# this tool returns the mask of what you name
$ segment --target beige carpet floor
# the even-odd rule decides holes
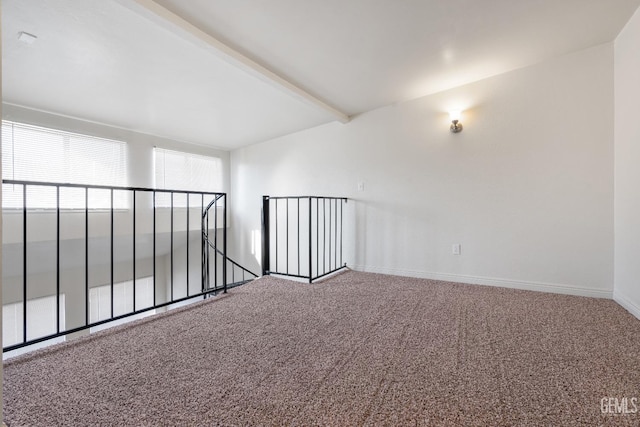
[[[225,296],[13,359],[4,364],[4,394],[5,420],[9,426],[245,426],[249,425],[422,426],[511,426],[640,425],[640,413],[602,414],[602,398],[640,398],[640,322],[613,301],[362,273],[349,271],[313,285],[266,277],[232,290]]]

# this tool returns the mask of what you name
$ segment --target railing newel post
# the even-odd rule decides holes
[[[110,215],[110,269],[110,318],[114,318],[114,239],[114,190],[111,188],[110,193],[111,204]],[[154,272],[154,281],[155,279],[155,270]]]
[[[286,209],[285,223],[286,225],[286,240],[285,244],[286,252],[286,273],[289,274],[289,198],[287,198],[285,207]]]
[[[269,274],[270,268],[270,213],[269,196],[263,196],[262,209],[262,234],[261,238],[262,248],[262,275],[264,276]]]
[[[320,275],[320,258],[319,256],[320,252],[319,241],[320,243],[319,228],[319,223],[320,219],[319,210],[319,202],[320,198],[316,197],[316,275]],[[313,280],[313,276],[311,276],[311,280]]]
[[[28,276],[27,271],[27,248],[28,244],[27,233],[27,185],[23,183],[23,254],[23,343],[27,343],[27,296],[28,298],[27,289],[27,280]]]
[[[156,225],[156,193],[155,188],[152,192],[152,199],[153,221],[152,219],[153,225],[153,251],[152,255],[153,271],[153,301],[154,307],[157,303],[156,286]]]
[[[227,197],[226,193],[224,197],[223,218],[223,248],[224,252],[223,257],[223,273],[224,289],[224,293],[227,293],[227,203]],[[217,209],[216,211],[216,218],[217,216]]]
[[[309,197],[309,201],[308,205],[309,209],[309,214],[308,237],[308,248],[309,274],[309,283],[312,283],[313,274],[312,255],[312,197]]]
[[[174,193],[172,190],[170,193],[170,298],[172,302],[174,299]]]
[[[205,213],[206,218],[205,221],[206,227],[206,231],[205,235],[207,240],[206,251],[206,274],[207,282],[206,287],[208,291],[210,288],[210,260],[209,237],[209,209],[208,207]],[[216,280],[216,278],[213,279]]]
[[[60,187],[58,184],[56,187],[56,329],[57,333],[60,333]]]
[[[89,188],[85,186],[85,326],[89,326],[89,269],[88,252],[89,238],[89,228],[88,224],[89,222],[88,199],[88,192]]]
[[[297,274],[300,275],[300,267],[301,262],[300,253],[300,243],[301,245],[300,238],[300,198],[298,198],[297,201],[297,268]]]
[[[133,278],[132,276],[133,286],[132,284],[133,292],[133,312],[137,311],[136,310],[136,191],[134,188],[133,193],[133,205],[132,209],[133,219],[133,235],[132,239],[133,239],[132,245],[133,249],[132,270]]]
[[[278,198],[275,198],[274,206],[274,212],[275,216],[274,220],[275,228],[275,272],[279,272],[279,266],[278,259],[279,247],[278,240],[279,236],[278,229]]]
[[[186,195],[186,294],[188,297],[190,293],[189,284],[189,273],[190,269],[189,256],[190,230],[190,222],[189,224],[190,216],[190,209],[189,207],[190,197],[188,192]]]
[[[201,194],[201,255],[201,269],[202,277],[201,288],[201,292],[205,292],[206,274],[206,261],[205,256],[206,252],[207,238],[206,234],[204,216],[205,218],[204,205],[204,194]]]

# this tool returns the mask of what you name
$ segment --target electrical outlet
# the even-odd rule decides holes
[[[358,182],[357,185],[357,189],[359,192],[363,192],[364,190],[364,182]]]
[[[452,247],[452,254],[455,255],[460,255],[461,253],[461,245],[459,244],[453,244]]]

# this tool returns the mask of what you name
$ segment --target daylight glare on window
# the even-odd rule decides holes
[[[2,121],[2,178],[12,180],[114,186],[128,186],[127,159],[127,146],[125,142],[112,140],[12,122]],[[71,209],[85,208],[87,201],[89,209],[107,209],[111,207],[111,195],[109,190],[89,190],[87,195],[83,189],[66,189],[61,189],[60,200],[60,208]],[[56,187],[47,187],[29,186],[27,194],[27,209],[56,209]],[[19,185],[5,185],[3,187],[3,208],[23,208],[23,187]],[[114,195],[114,208],[126,208],[128,204],[128,195],[117,191]]]
[[[220,158],[200,155],[190,153],[154,148],[154,166],[155,188],[171,190],[183,190],[209,192],[218,192],[222,190],[222,162]],[[171,195],[167,193],[157,193],[156,198],[156,206],[163,207],[171,206]],[[187,207],[186,195],[176,194],[173,199],[173,207]],[[194,195],[190,195],[189,206],[200,206],[201,200]]]

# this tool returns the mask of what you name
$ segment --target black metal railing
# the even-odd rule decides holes
[[[346,267],[344,260],[344,208],[348,198],[315,196],[297,196],[279,197],[263,196],[262,217],[262,265],[263,275],[274,274],[305,279],[312,282]]]
[[[225,193],[55,183],[11,180],[3,180],[3,201],[6,194],[10,203],[3,207],[3,220],[12,219],[16,228],[22,227],[19,233],[13,232],[20,250],[15,251],[22,265],[15,269],[20,276],[16,281],[21,281],[14,293],[22,295],[17,302],[22,304],[21,336],[18,342],[3,347],[3,353],[164,307],[200,297],[206,297],[244,283],[258,276],[227,257],[227,198]],[[30,280],[34,280],[42,259],[32,259],[29,254],[40,257],[55,258],[55,274],[50,277],[54,285],[48,284],[48,296],[55,296],[56,324],[50,327],[55,332],[29,337],[28,304],[31,300]],[[62,277],[61,259],[63,255],[68,263],[76,263],[82,271],[82,282],[75,291],[83,294],[84,313],[74,317],[74,321],[61,323],[61,302],[62,288],[70,286]],[[131,259],[130,269],[125,272],[118,270],[119,275],[132,283],[132,309],[122,313],[115,313],[114,286],[116,282],[115,266],[125,263]],[[90,289],[99,286],[109,286],[110,312],[108,316],[100,316],[99,320],[90,320],[91,311],[89,297]],[[136,283],[143,275],[151,276],[153,281],[153,303],[145,306],[136,301]],[[193,281],[194,272],[198,268],[189,245],[198,246],[196,239],[201,239],[201,277],[198,284]],[[90,260],[90,252],[100,243],[106,245],[110,248],[102,252],[109,260]],[[92,270],[106,271],[108,265],[108,279],[98,283],[91,276]],[[144,273],[140,267],[145,256],[153,260],[145,264]],[[196,214],[200,221],[200,231],[192,218]],[[163,258],[164,271],[158,267],[159,258]],[[72,237],[61,238],[63,228]],[[51,237],[38,236],[45,229]],[[65,251],[75,243],[75,248],[65,255]],[[55,246],[42,243],[55,240]],[[83,259],[77,259],[77,252],[83,253]],[[161,283],[159,278],[169,276]]]
[[[226,261],[227,266],[226,270],[227,282],[226,289],[228,289],[245,284],[258,277],[258,275],[249,270],[227,256]],[[209,242],[209,246],[221,257],[224,255],[222,251],[215,248],[215,246]]]
[[[202,278],[203,292],[207,293],[221,291],[225,292],[230,288],[244,284],[259,276],[233,260],[227,256],[227,238],[226,205],[222,219],[222,228],[223,232],[222,241],[223,250],[219,249],[218,235],[215,231],[213,238],[209,238],[210,222],[210,213],[213,207],[214,217],[213,222],[213,230],[218,230],[219,221],[217,213],[219,200],[226,199],[226,194],[219,194],[203,209],[202,222]],[[219,285],[217,279],[220,271],[224,280]],[[222,265],[218,267],[218,257],[222,258]],[[210,262],[212,250],[213,254],[214,262]],[[241,278],[236,281],[236,271]],[[211,281],[212,275],[214,283],[212,288]],[[228,279],[230,275],[230,282]]]

